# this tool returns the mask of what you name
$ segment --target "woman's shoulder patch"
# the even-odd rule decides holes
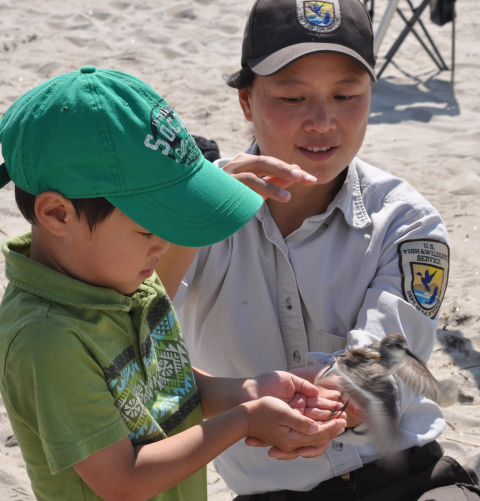
[[[421,239],[417,240],[405,240],[398,245],[399,263],[402,280],[402,290],[405,300],[421,312],[430,318],[434,318],[440,307],[444,297],[448,281],[450,252],[449,246],[443,242],[431,239]]]

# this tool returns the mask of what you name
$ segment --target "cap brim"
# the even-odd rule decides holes
[[[263,198],[205,159],[203,165],[191,176],[176,184],[160,189],[122,196],[106,196],[112,204],[141,226],[150,232],[174,244],[189,247],[198,247],[210,245],[226,239],[245,225],[256,213],[263,203]]]
[[[324,43],[301,43],[286,47],[273,53],[257,58],[249,60],[248,64],[251,70],[256,74],[262,76],[270,76],[277,73],[290,64],[303,57],[315,53],[338,53],[349,57],[353,59],[365,68],[373,82],[377,81],[374,67],[369,64],[366,60],[353,50],[341,45]]]

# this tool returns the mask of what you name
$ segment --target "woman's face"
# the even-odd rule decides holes
[[[268,77],[256,76],[251,88],[239,90],[239,99],[246,118],[253,123],[254,132],[262,155],[273,156],[291,164],[295,164],[318,178],[318,184],[325,184],[334,180],[354,158],[361,146],[364,137],[369,115],[371,88],[370,76],[364,69],[350,58],[339,54],[319,53],[302,58],[275,75]]]

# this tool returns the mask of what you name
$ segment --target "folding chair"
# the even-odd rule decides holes
[[[454,71],[455,57],[455,17],[454,4],[455,0],[423,0],[418,7],[414,7],[411,0],[406,0],[413,14],[411,18],[407,19],[403,13],[398,7],[400,0],[390,0],[379,27],[375,36],[375,54],[377,54],[395,11],[398,13],[406,25],[402,32],[387,53],[385,62],[377,75],[379,79],[382,74],[402,44],[409,33],[412,32],[426,52],[434,62],[440,71]],[[432,4],[431,15],[432,21],[441,26],[448,22],[452,22],[452,42],[451,65],[449,69],[441,54],[420,17],[429,4]],[[363,0],[373,20],[373,8],[374,0]],[[430,48],[421,37],[415,27],[418,24],[431,47]]]

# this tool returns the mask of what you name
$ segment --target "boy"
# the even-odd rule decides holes
[[[320,419],[320,409],[306,409],[306,398],[317,407],[317,388],[286,373],[267,374],[251,380],[216,379],[192,368],[171,303],[153,270],[171,243],[199,247],[226,238],[250,220],[262,202],[261,198],[205,160],[174,111],[149,87],[131,75],[87,66],[78,71],[60,76],[42,84],[17,100],[0,120],[0,135],[5,163],[0,168],[0,187],[11,179],[15,184],[17,203],[33,231],[3,244],[9,283],[0,311],[0,388],[38,500],[87,500],[206,499],[205,464],[236,441],[249,436],[288,451],[303,446],[323,447],[344,428],[342,418],[321,426],[299,411]],[[335,402],[324,402],[323,409],[334,410]]]

